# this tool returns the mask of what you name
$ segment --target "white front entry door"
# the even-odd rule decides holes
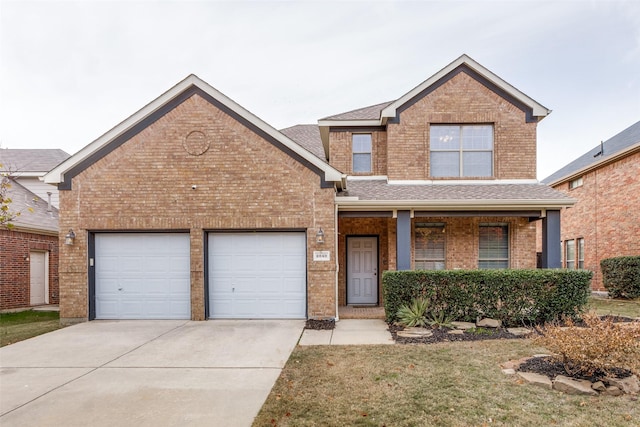
[[[47,253],[43,252],[30,252],[29,258],[30,260],[30,305],[39,305],[48,303],[46,290],[47,286],[47,278],[46,274],[47,270]]]
[[[377,237],[349,237],[347,247],[347,304],[378,304],[377,249]]]

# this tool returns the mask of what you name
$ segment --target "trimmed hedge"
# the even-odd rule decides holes
[[[624,257],[616,257],[601,260],[600,264],[603,277],[603,283],[611,298],[625,298],[632,299],[640,297],[640,256],[626,256]]]
[[[487,317],[501,320],[505,326],[513,326],[538,324],[559,319],[565,315],[574,318],[583,311],[590,294],[590,280],[593,272],[584,270],[440,270],[436,271],[386,271],[383,275],[383,286],[384,300],[387,322],[397,321],[396,314],[401,305],[406,304],[416,297],[425,297],[431,299],[430,309],[442,311],[456,320],[474,322],[479,317]]]

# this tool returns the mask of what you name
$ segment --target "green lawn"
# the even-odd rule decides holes
[[[59,313],[51,311],[38,311],[29,310],[25,311],[10,313],[0,313],[0,346],[4,346],[55,330],[61,328],[59,320]]]

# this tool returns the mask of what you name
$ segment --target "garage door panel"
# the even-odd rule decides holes
[[[188,234],[157,233],[106,233],[96,235],[95,241],[96,261],[96,302],[96,319],[190,319],[190,242]]]
[[[209,235],[209,310],[211,318],[306,318],[306,238],[304,233],[296,232],[258,232],[256,233],[213,233]]]

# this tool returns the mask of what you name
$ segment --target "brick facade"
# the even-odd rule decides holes
[[[583,185],[569,190],[569,181],[564,181],[553,187],[578,200],[572,208],[561,210],[561,236],[564,251],[564,241],[584,238],[584,268],[593,271],[594,275],[591,283],[594,290],[604,290],[600,268],[600,260],[607,258],[621,256],[636,256],[640,254],[640,207],[638,195],[640,191],[640,152],[636,152],[614,162],[602,166],[583,175]]]
[[[192,320],[203,320],[205,315],[204,269],[204,241],[207,231],[230,230],[306,230],[307,236],[308,317],[335,317],[335,262],[313,262],[312,250],[330,250],[335,260],[334,188],[321,188],[319,175],[196,93],[107,155],[93,163],[72,179],[72,190],[61,191],[60,227],[64,230],[73,228],[76,233],[76,244],[61,248],[60,278],[64,285],[61,290],[61,317],[69,322],[86,320],[88,303],[87,241],[89,231],[188,231],[191,236],[191,292]],[[202,133],[211,145],[202,155],[189,154],[185,148],[186,137],[194,131]],[[325,231],[326,241],[321,248],[315,241],[316,230],[321,227]]]
[[[0,310],[26,307],[30,306],[30,253],[34,251],[48,253],[48,264],[49,268],[48,275],[48,300],[50,304],[59,304],[58,259],[58,252],[59,244],[57,236],[46,235],[12,230],[0,230],[0,276]]]

